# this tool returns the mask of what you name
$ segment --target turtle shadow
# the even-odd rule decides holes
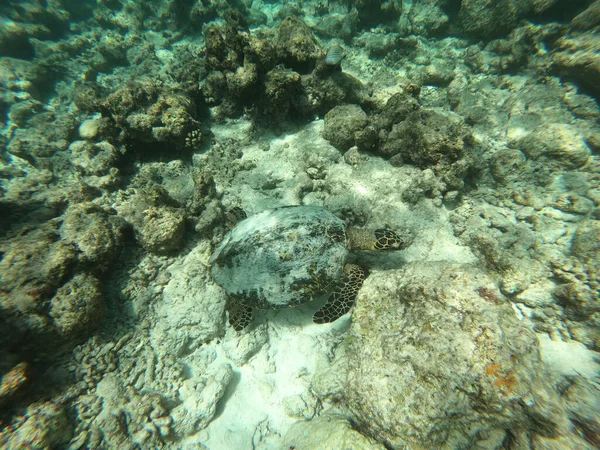
[[[317,323],[313,322],[313,315],[326,304],[329,298],[330,293],[327,293],[310,302],[293,307],[275,310],[268,310],[264,311],[265,315],[260,320],[264,320],[265,323],[281,328],[295,326],[304,329],[320,330],[320,328],[330,331],[334,328],[336,333],[344,331],[350,327],[353,308],[348,312],[333,322],[327,323]]]
[[[305,327],[313,324],[312,318],[315,312],[321,308],[327,301],[329,294],[324,294],[316,299],[306,303],[291,307],[272,310],[262,310],[256,314],[262,314],[261,319],[268,323],[283,327],[292,325],[294,326]]]

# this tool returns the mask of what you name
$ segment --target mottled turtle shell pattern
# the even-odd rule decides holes
[[[322,207],[314,206],[291,206],[263,211],[240,222],[227,234],[210,259],[212,277],[230,296],[248,305],[265,309],[288,307],[307,302],[327,292],[340,278],[348,253],[346,230],[344,222]]]

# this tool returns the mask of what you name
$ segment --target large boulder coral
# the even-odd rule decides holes
[[[552,53],[552,59],[556,71],[565,78],[576,82],[584,89],[591,93],[598,99],[600,99],[600,36],[594,30],[572,36],[566,36],[557,40],[554,51]]]
[[[0,6],[0,15],[2,19],[0,23],[0,56],[10,56],[18,58],[31,59],[34,55],[31,39],[58,39],[69,31],[69,13],[61,7],[64,2],[55,1],[47,2],[26,0],[17,4],[6,3]]]
[[[586,142],[584,134],[578,130],[577,126],[561,123],[551,123],[536,127],[532,132],[521,139],[517,141],[517,145],[532,159],[537,159],[557,164],[566,168],[578,168],[585,164],[591,155],[591,151]]]
[[[112,118],[117,126],[125,133],[124,139],[133,140],[143,143],[169,143],[181,148],[187,145],[186,140],[190,134],[198,130],[201,124],[196,118],[197,105],[186,92],[167,89],[160,83],[147,80],[143,80],[124,85],[112,92],[104,99],[96,103],[93,107]]]
[[[115,210],[108,210],[89,202],[72,205],[63,215],[60,230],[60,234],[64,243],[74,245],[77,250],[77,259],[80,264],[93,271],[102,271],[109,267],[116,255],[124,236],[125,222],[121,217],[117,216]]]
[[[500,293],[494,281],[482,271],[471,266],[436,263],[414,263],[393,274],[372,274],[359,294],[344,352],[338,354],[343,388],[336,392],[350,411],[357,426],[391,448],[429,448],[444,449],[471,448],[491,437],[498,446],[507,438],[507,430],[514,434],[525,433],[551,435],[567,426],[558,417],[558,396],[547,388],[535,335],[520,323],[509,303]]]
[[[473,168],[475,163],[473,155],[475,144],[473,136],[470,130],[464,123],[463,119],[456,113],[431,109],[419,109],[409,114],[406,120],[393,125],[391,131],[382,140],[379,151],[391,159],[392,164],[398,165],[404,163],[409,163],[423,169],[431,168],[450,189],[461,189],[464,183],[464,179]]]
[[[160,254],[172,253],[178,250],[183,243],[185,231],[185,225],[188,215],[175,199],[171,197],[165,188],[160,185],[152,184],[147,187],[139,188],[137,194],[130,197],[127,202],[117,205],[120,214],[132,225],[137,241],[149,252]],[[136,182],[140,182],[139,178]]]
[[[43,225],[39,229],[5,240],[0,246],[3,257],[0,261],[0,309],[4,310],[0,323],[0,343],[3,348],[18,354],[44,349],[49,357],[58,345],[69,345],[89,335],[100,322],[104,308],[98,277],[103,274],[114,260],[123,238],[124,220],[92,203],[73,204],[61,217]]]
[[[324,57],[324,52],[309,28],[302,20],[288,16],[280,25],[275,45],[278,58],[287,66],[301,73],[309,73],[316,65],[317,61]]]
[[[399,154],[405,161],[416,165],[422,168],[426,168],[431,165],[442,163],[450,163],[459,159],[464,155],[466,145],[473,141],[470,131],[463,123],[461,118],[457,114],[429,109],[422,109],[410,114],[404,122],[394,125],[381,149],[382,154],[390,157]]]
[[[79,336],[86,337],[89,331],[98,327],[103,317],[105,306],[99,278],[87,273],[81,273],[76,275],[70,280],[58,289],[51,301],[49,314],[60,334],[69,339],[75,339]]]
[[[360,23],[363,28],[368,28],[375,27],[384,22],[393,22],[398,20],[402,13],[403,0],[339,0],[339,3],[346,5],[347,7],[357,11]]]
[[[325,115],[323,137],[329,141],[333,146],[342,151],[346,151],[355,144],[355,137],[356,133],[361,131],[368,125],[368,119],[366,113],[357,105],[341,105],[334,108]]]
[[[52,112],[43,112],[33,116],[28,122],[27,126],[16,129],[7,146],[7,151],[12,154],[26,160],[36,167],[50,168],[52,164],[51,157],[59,157],[68,146],[71,137],[74,133],[76,129],[76,120],[69,114],[59,114]]]
[[[479,0],[462,0],[458,16],[459,23],[465,33],[479,37],[488,38],[492,38],[506,34],[516,27],[519,22],[529,14],[541,14],[549,9],[556,4],[559,0],[503,0],[499,1]]]

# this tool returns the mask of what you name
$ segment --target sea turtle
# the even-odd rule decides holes
[[[209,260],[212,279],[225,290],[229,297],[227,307],[230,323],[238,332],[250,324],[253,308],[268,309],[288,307],[308,302],[331,291],[327,303],[313,315],[313,321],[317,323],[333,322],[350,310],[365,277],[365,271],[357,265],[346,263],[350,249],[363,250],[389,250],[406,248],[409,240],[388,229],[366,230],[346,227],[343,221],[324,208],[317,206],[288,206],[264,211],[240,221],[228,232]],[[236,209],[228,215],[228,219],[241,218],[242,211]]]

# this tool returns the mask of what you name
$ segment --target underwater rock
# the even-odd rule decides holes
[[[491,171],[494,178],[498,183],[506,184],[520,180],[523,178],[523,174],[528,171],[528,164],[525,155],[520,150],[514,149],[502,149],[493,154],[491,161]]]
[[[86,337],[101,320],[104,307],[99,281],[96,277],[103,273],[113,262],[123,238],[124,220],[92,203],[83,203],[70,206],[62,217],[22,236],[16,237],[3,244],[3,257],[0,261],[0,273],[3,290],[1,301],[4,317],[0,342],[17,352],[26,352],[33,349],[49,358],[58,345],[72,345],[75,341]]]
[[[380,112],[373,117],[372,120],[373,125],[378,129],[391,130],[392,125],[399,123],[407,119],[410,114],[420,108],[420,105],[417,99],[412,95],[406,92],[401,92],[393,95],[387,100],[385,105]]]
[[[388,157],[393,164],[406,163],[413,164],[422,169],[431,168],[451,190],[461,190],[464,183],[463,179],[474,166],[474,159],[472,155],[474,139],[470,130],[464,123],[462,117],[453,112],[441,111],[430,109],[420,109],[409,114],[405,120],[392,126],[391,131],[383,138],[378,151]]]
[[[209,70],[234,72],[239,67],[243,66],[244,62],[244,49],[248,44],[248,36],[242,34],[235,28],[228,26],[220,26],[212,25],[203,32],[206,40],[205,47],[205,65]]]
[[[71,163],[79,173],[85,176],[90,175],[102,176],[109,174],[116,164],[120,156],[120,153],[115,146],[108,141],[95,142],[79,141],[73,141],[69,146],[70,153],[69,158]]]
[[[381,145],[381,152],[388,157],[400,153],[405,160],[422,168],[426,168],[433,164],[454,162],[464,155],[466,145],[473,140],[470,131],[463,123],[461,117],[454,113],[437,111],[432,109],[422,109],[410,114],[404,121],[393,126],[387,138],[386,142]]]
[[[376,34],[374,33],[367,36],[364,40],[365,49],[368,51],[369,57],[374,58],[384,58],[399,48],[401,40],[401,35],[397,33]]]
[[[372,108],[373,102],[370,91],[366,85],[356,78],[346,73],[339,71],[321,73],[316,69],[311,75],[306,75],[302,76],[302,95],[297,98],[294,103],[301,115],[309,117],[315,114],[324,115],[330,111],[334,107],[346,104],[357,104],[365,110]]]
[[[444,10],[446,6],[444,0],[427,0],[414,3],[408,12],[407,19],[410,24],[410,29],[413,34],[424,36],[435,36],[445,32],[449,25],[450,20],[448,14]]]
[[[30,448],[49,449],[60,447],[64,445],[71,439],[72,433],[72,426],[68,421],[66,409],[64,406],[49,401],[42,403],[32,403],[24,413],[24,421],[14,428],[12,433],[8,434],[0,433],[0,444],[3,448],[18,449]]]
[[[356,33],[359,27],[359,19],[358,12],[354,9],[347,14],[331,13],[327,14],[320,18],[319,22],[315,28],[315,32],[321,37],[342,39],[347,40],[353,37]]]
[[[436,61],[425,66],[419,76],[411,77],[412,81],[420,85],[439,86],[447,86],[451,83],[455,76],[454,71],[455,67],[450,61]]]
[[[94,276],[86,273],[79,273],[60,287],[50,301],[49,315],[60,334],[67,339],[72,341],[82,337],[87,337],[93,330],[99,326],[103,318],[105,307],[100,280]]]
[[[596,263],[600,262],[600,221],[596,220],[584,220],[578,227],[573,240],[572,250],[572,254],[578,258],[583,262],[588,263]]]
[[[576,168],[580,167],[586,163],[591,154],[591,150],[586,144],[584,136],[577,127],[569,124],[561,123],[550,123],[536,127],[533,132],[516,142],[519,146],[530,158],[550,161],[554,161],[567,168]]]
[[[426,169],[422,171],[411,180],[409,185],[402,194],[402,199],[410,204],[416,205],[421,199],[425,198],[440,199],[443,193],[447,190],[445,184],[437,177],[436,177],[432,169]],[[403,165],[402,161],[395,162],[393,156],[390,162],[393,165]]]
[[[344,105],[337,106],[331,110],[325,115],[324,124],[323,137],[329,141],[335,147],[341,151],[346,151],[355,144],[355,133],[362,131],[368,124],[368,118],[366,113],[357,105]]]
[[[182,398],[183,402],[172,410],[171,414],[174,424],[183,435],[191,435],[206,427],[215,415],[218,402],[225,393],[228,386],[231,382],[233,378],[233,371],[230,364],[224,363],[218,366],[213,372],[201,377],[191,378],[184,381],[182,386],[179,391]]]
[[[37,353],[42,348],[49,354],[56,344],[56,329],[47,315],[50,300],[54,293],[69,277],[77,257],[76,248],[71,244],[60,241],[58,233],[54,226],[48,225],[3,243],[3,256],[0,262],[0,280],[2,287],[2,296],[0,296],[0,306],[3,312],[2,326],[0,330],[0,342],[4,348],[10,349],[18,354],[27,352],[34,348]]]
[[[567,317],[577,322],[583,322],[588,320],[600,311],[600,267],[598,263],[600,256],[600,221],[587,219],[581,222],[575,233],[571,249],[572,257],[560,265],[555,262],[553,270],[556,280],[560,282],[553,294],[560,304],[564,306]],[[593,322],[583,324],[587,328],[592,330],[582,334],[596,336],[593,340],[600,338]]]
[[[595,0],[589,7],[574,18],[573,19],[570,24],[572,28],[576,30],[583,31],[589,30],[596,26],[600,25],[600,0]]]
[[[318,61],[322,58],[324,53],[318,42],[307,25],[301,19],[289,17],[284,20],[280,24],[276,41],[275,46],[278,58],[291,68],[302,74],[308,73],[314,69]]]
[[[49,167],[51,163],[49,159],[54,156],[60,157],[64,150],[68,147],[70,139],[76,129],[76,123],[74,117],[69,114],[62,113],[58,114],[51,112],[42,112],[33,116],[28,122],[26,127],[16,129],[7,146],[7,152],[24,159],[31,163],[35,167]]]
[[[385,450],[384,446],[372,439],[363,435],[355,429],[347,418],[340,414],[330,412],[309,421],[298,421],[289,429],[284,438],[285,443],[295,450],[337,450],[341,449],[364,450]]]
[[[156,448],[167,438],[171,435],[172,420],[163,404],[163,399],[158,395],[150,393],[142,393],[140,389],[136,389],[123,383],[116,374],[105,374],[98,383],[94,395],[80,397],[79,408],[89,412],[89,416],[94,418],[89,429],[74,438],[81,444],[91,448],[109,447],[114,448],[130,448],[134,445]],[[92,407],[86,407],[86,397],[98,398],[100,401]],[[127,421],[128,427],[122,427],[123,420]]]
[[[458,20],[464,32],[468,34],[483,38],[492,38],[506,34],[516,27],[520,20],[524,18],[531,13],[540,14],[552,7],[552,6],[560,0],[504,0],[493,2],[486,0],[462,0],[458,16]]]
[[[374,27],[382,23],[388,23],[392,24],[399,19],[402,13],[402,0],[338,0],[341,4],[345,5],[349,8],[356,9],[358,12],[359,21],[363,28],[369,28]]]
[[[208,105],[214,105],[212,113],[217,120],[238,116],[251,104],[258,103],[262,100],[261,92],[266,72],[274,67],[276,60],[276,50],[267,40],[255,38],[249,31],[241,31],[229,24],[225,26],[211,26],[205,30],[206,43],[206,54],[204,66],[208,73],[200,83],[200,88]]]
[[[1,374],[0,387],[0,407],[5,408],[7,404],[9,404],[14,401],[25,392],[30,385],[32,380],[31,366],[27,361],[23,361]],[[4,366],[9,362],[4,359],[3,366]],[[3,360],[6,356],[3,351],[2,353]]]
[[[183,8],[179,1],[170,1],[172,10],[181,12],[182,17],[182,21],[190,23],[195,29],[201,29],[203,24],[211,22],[220,17],[228,15],[230,19],[233,15],[236,19],[241,16],[243,20],[237,19],[245,26],[251,25],[256,26],[262,22],[262,18],[261,11],[254,8],[247,8],[243,2],[232,2],[220,0],[206,0],[192,3],[192,6],[188,13],[187,8]],[[247,18],[248,23],[245,23]]]
[[[589,32],[578,34],[574,36],[560,38],[556,41],[552,55],[552,60],[558,73],[565,78],[576,82],[584,89],[588,91],[598,99],[600,99],[600,37],[597,32],[589,31]]]
[[[165,207],[151,207],[143,211],[140,227],[136,229],[136,235],[138,240],[143,247],[149,251],[158,254],[167,254],[172,253],[180,248],[183,242],[185,231],[185,224],[186,216],[179,210],[175,208]]]
[[[177,251],[183,243],[185,232],[185,225],[188,214],[162,185],[154,184],[152,177],[158,167],[149,167],[136,178],[136,184],[141,187],[136,194],[117,206],[120,215],[126,219],[132,226],[137,240],[147,251],[158,254],[168,254]],[[171,178],[170,170],[176,171],[177,160],[173,165],[158,165],[165,168],[165,179],[169,182],[171,190],[175,192],[179,189],[182,202],[193,202],[194,186],[190,178],[177,179],[177,177]],[[201,207],[201,202],[195,206]]]
[[[25,0],[16,7],[10,4],[0,5],[0,15],[2,19],[0,23],[0,56],[8,56],[23,59],[32,59],[34,55],[33,48],[31,44],[31,39],[58,39],[69,31],[69,13],[62,8],[62,2],[51,2],[45,3],[37,1]]]
[[[0,58],[0,103],[3,109],[8,107],[16,103],[40,97],[41,92],[45,92],[43,84],[45,79],[48,75],[48,68],[33,62],[7,57]]]
[[[264,92],[265,96],[260,100],[264,107],[260,109],[262,114],[271,121],[277,118],[287,117],[297,101],[297,96],[299,96],[301,88],[301,76],[296,72],[292,70],[283,68],[275,68],[266,74],[264,82]]]
[[[359,295],[350,332],[345,343],[348,372],[342,397],[360,428],[392,448],[419,447],[443,449],[470,448],[486,434],[502,430],[518,428],[549,435],[566,426],[559,415],[558,396],[547,387],[535,335],[520,322],[492,279],[482,271],[472,266],[414,263],[392,274],[372,274]]]
[[[152,346],[174,357],[183,357],[202,345],[223,334],[225,325],[224,315],[226,298],[224,292],[212,283],[207,285],[208,274],[205,265],[209,257],[210,249],[208,245],[200,245],[185,256],[181,264],[174,264],[170,270],[172,274],[170,279],[164,288],[160,302],[156,307],[156,323],[151,332],[151,338]],[[235,351],[242,352],[245,347],[243,339],[235,343]],[[254,354],[256,350],[251,350],[249,354]]]
[[[141,143],[167,142],[185,148],[187,135],[192,131],[200,128],[200,124],[195,117],[196,106],[191,98],[183,91],[173,91],[166,88],[157,82],[146,80],[142,82],[133,82],[119,88],[112,92],[103,100],[98,108],[110,114],[116,125],[122,129],[126,134],[125,138],[134,139]]]
[[[108,211],[92,202],[71,205],[63,216],[60,228],[60,235],[65,243],[73,244],[78,250],[78,261],[93,271],[103,271],[112,263],[123,240],[125,221],[116,215],[114,211]]]
[[[378,132],[376,128],[372,125],[368,125],[361,130],[355,131],[355,139],[356,147],[362,151],[371,151],[375,150],[378,144]]]
[[[228,94],[232,96],[244,99],[248,97],[252,90],[256,88],[259,75],[257,65],[253,63],[246,63],[244,66],[238,67],[235,72],[230,72],[226,73],[225,78],[227,86]]]

